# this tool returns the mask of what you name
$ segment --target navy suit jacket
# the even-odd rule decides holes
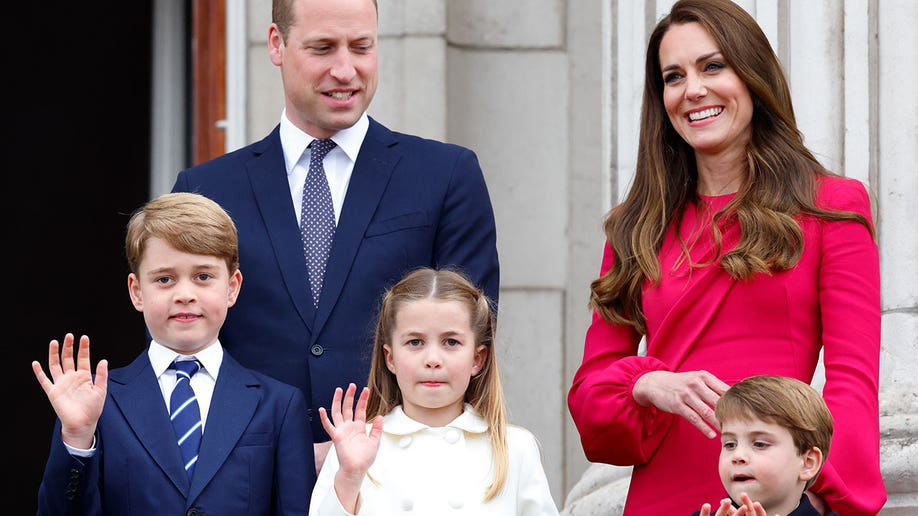
[[[107,396],[96,434],[96,452],[90,459],[71,456],[62,442],[60,421],[55,424],[50,454],[39,491],[39,514],[115,514],[119,515],[186,514],[306,515],[315,478],[315,470],[310,428],[306,422],[305,401],[297,389],[245,368],[225,352],[215,386],[194,474],[189,482],[159,384],[145,351],[128,366],[110,371]]]
[[[244,365],[304,390],[316,442],[329,440],[314,409],[329,406],[336,386],[366,385],[380,295],[413,268],[453,266],[464,271],[496,304],[499,282],[495,221],[488,191],[476,156],[470,149],[390,131],[371,118],[369,128],[356,160],[336,230],[318,308],[313,307],[303,246],[288,183],[278,126],[263,140],[181,172],[172,190],[201,193],[224,206],[237,225],[240,243],[240,265],[244,277],[243,290],[220,332],[220,342]]]

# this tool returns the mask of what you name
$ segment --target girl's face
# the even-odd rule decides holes
[[[664,84],[663,93],[663,102],[670,121],[677,132],[695,151],[697,155],[745,155],[745,149],[751,137],[751,123],[753,112],[753,102],[748,88],[726,61],[719,48],[704,27],[696,22],[672,26],[662,38],[659,50],[659,60]]]
[[[487,354],[487,347],[477,344],[471,328],[469,309],[461,302],[425,299],[403,304],[397,314],[394,327],[389,344],[383,346],[387,368],[396,376],[402,396],[404,413],[413,419],[431,427],[443,427],[462,413],[466,392],[472,376],[476,375],[481,369]]]

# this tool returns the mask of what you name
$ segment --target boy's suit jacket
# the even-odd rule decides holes
[[[225,352],[213,394],[194,476],[190,481],[185,473],[166,405],[146,351],[127,366],[110,371],[107,396],[96,434],[96,454],[90,458],[72,457],[62,442],[60,422],[55,425],[49,458],[39,492],[39,514],[116,514],[120,515],[179,514],[307,514],[311,489],[315,482],[315,470],[310,428],[306,422],[304,398],[297,389],[244,368]]]
[[[278,126],[263,140],[180,173],[172,190],[196,192],[214,199],[228,211],[238,227],[244,293],[229,312],[219,340],[242,364],[304,390],[317,442],[328,440],[315,409],[329,405],[335,388],[350,383],[366,385],[376,314],[381,293],[414,267],[458,265],[496,302],[499,280],[494,217],[486,184],[475,153],[462,147],[392,132],[371,118],[369,128],[356,161],[336,229],[318,310],[312,306],[302,240],[290,193]]]

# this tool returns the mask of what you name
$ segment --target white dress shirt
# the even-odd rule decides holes
[[[323,167],[326,172],[335,213],[335,223],[339,221],[344,200],[356,159],[369,127],[368,115],[364,113],[352,127],[337,132],[331,139],[337,144],[323,159]],[[279,133],[284,156],[288,180],[298,225],[301,215],[303,190],[309,167],[311,152],[308,146],[315,138],[302,131],[288,120],[285,109],[281,116]]]

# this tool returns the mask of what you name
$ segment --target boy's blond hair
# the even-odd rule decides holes
[[[791,435],[799,456],[814,447],[822,451],[823,460],[819,472],[828,457],[833,431],[833,418],[821,395],[811,386],[797,379],[781,376],[759,375],[746,378],[729,388],[716,404],[715,415],[721,424],[729,420],[744,420],[757,419],[787,428]],[[807,489],[818,477],[818,473],[806,483]]]
[[[153,237],[159,238],[178,250],[185,253],[217,257],[224,260],[231,274],[239,268],[238,237],[236,227],[231,218],[223,208],[213,200],[198,194],[190,193],[168,193],[160,196],[150,201],[133,213],[128,223],[125,240],[125,252],[131,272],[137,274],[144,256],[148,240]]]

